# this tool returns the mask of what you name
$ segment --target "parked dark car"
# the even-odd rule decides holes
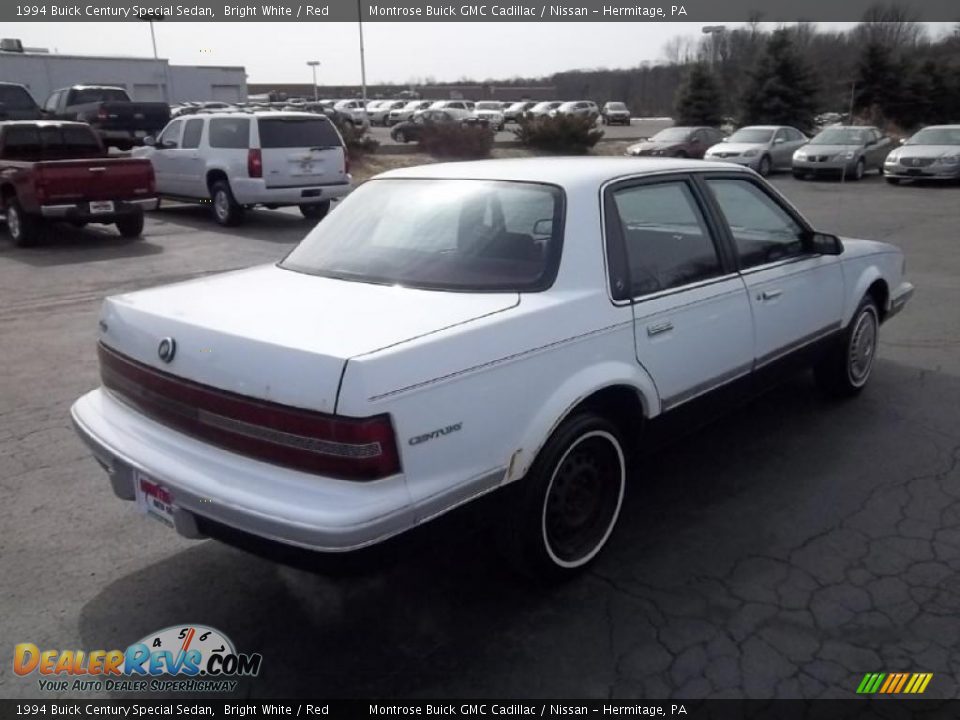
[[[42,118],[42,111],[26,87],[16,83],[0,82],[0,121],[7,120],[36,120]]]
[[[832,126],[824,129],[793,154],[792,168],[794,176],[801,179],[811,176],[835,175],[859,181],[868,170],[876,170],[882,175],[884,160],[895,145],[892,139],[873,126]]]
[[[675,127],[664,129],[647,140],[632,145],[627,148],[627,154],[635,156],[656,156],[702,158],[707,149],[722,140],[724,136],[719,129],[703,126],[701,127]]]
[[[442,110],[427,110],[414,116],[411,120],[398,123],[391,130],[391,137],[394,141],[403,143],[418,142],[425,128],[432,125],[473,125],[483,127],[489,126],[487,120],[475,117],[459,118],[449,112]]]
[[[134,102],[122,87],[79,85],[54,91],[46,101],[43,108],[46,118],[86,122],[93,127],[105,145],[125,149],[142,144],[143,138],[157,133],[165,127],[170,118],[170,107],[164,102]]]
[[[108,157],[106,149],[90,126],[83,123],[40,120],[0,122],[0,209],[5,217],[9,235],[17,246],[33,245],[39,238],[47,220],[62,220],[80,227],[88,223],[115,224],[123,237],[136,237],[141,234],[144,222],[144,210],[155,209],[158,205],[153,168],[148,160],[120,157]]]
[[[629,110],[624,102],[609,101],[603,105],[601,112],[601,116],[603,124],[610,125],[617,124],[630,125],[631,118]]]
[[[535,101],[519,101],[511,104],[506,107],[503,112],[505,122],[518,122],[523,115],[538,103]]]

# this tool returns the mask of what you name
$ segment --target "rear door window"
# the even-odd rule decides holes
[[[8,127],[3,135],[3,154],[5,158],[13,160],[30,160],[39,159],[42,153],[40,135],[36,126],[19,126],[13,125]]]
[[[197,118],[186,121],[183,136],[182,148],[187,149],[194,149],[199,147],[202,133],[203,123],[202,119]]]
[[[209,120],[208,139],[210,147],[226,149],[246,149],[249,144],[249,118],[217,118]]]
[[[260,118],[258,122],[261,148],[265,149],[280,148],[321,148],[338,147],[342,145],[340,138],[332,123],[323,118],[289,118]]]

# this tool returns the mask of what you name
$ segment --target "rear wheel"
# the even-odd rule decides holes
[[[879,312],[875,301],[868,295],[861,302],[840,343],[815,367],[815,377],[819,386],[828,394],[835,397],[851,397],[860,393],[869,379],[872,369],[879,337]]]
[[[604,547],[617,521],[624,496],[627,469],[625,455],[617,428],[605,418],[592,413],[581,413],[563,422],[544,446],[525,478],[507,490],[509,500],[499,538],[509,561],[524,573],[543,580],[559,580],[572,576],[588,565]]]
[[[305,218],[313,220],[320,220],[324,218],[329,211],[330,207],[330,200],[319,203],[311,204],[303,204],[299,205],[299,210]]]
[[[121,235],[126,238],[137,238],[141,236],[144,228],[144,214],[141,209],[136,212],[132,213],[117,220],[116,225],[117,229]]]
[[[243,220],[244,208],[236,202],[227,180],[218,180],[211,187],[212,204],[215,218],[220,225],[227,226],[233,226],[238,224]]]
[[[42,227],[42,220],[25,212],[16,199],[12,199],[6,206],[7,229],[13,242],[17,247],[28,247],[34,245],[39,241]]]

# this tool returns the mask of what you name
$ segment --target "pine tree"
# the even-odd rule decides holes
[[[777,124],[790,125],[805,131],[812,130],[818,103],[818,84],[812,72],[796,49],[787,29],[782,29],[774,32],[749,79],[741,101],[741,115],[740,120],[742,124]]]
[[[718,126],[723,123],[723,96],[716,78],[702,62],[692,66],[685,81],[678,90],[675,103],[675,121],[678,126],[695,125]]]
[[[877,42],[871,42],[865,45],[857,66],[856,82],[854,99],[855,111],[880,116],[875,119],[879,122],[897,112],[896,108],[904,91],[902,75],[889,47]]]

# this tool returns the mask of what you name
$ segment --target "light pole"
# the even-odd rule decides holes
[[[362,99],[364,103],[364,106],[366,106],[367,93],[366,88],[365,65],[364,48],[363,32],[362,17],[361,0],[357,0],[359,34],[360,50],[361,73],[362,93]]]
[[[317,71],[317,68],[320,64],[320,62],[316,60],[312,60],[305,63],[312,68],[313,81],[314,101],[318,101]]]
[[[715,69],[719,47],[717,36],[725,32],[727,27],[724,25],[709,25],[702,27],[702,33],[711,36],[710,40],[711,44],[711,62],[710,60],[711,69]]]

